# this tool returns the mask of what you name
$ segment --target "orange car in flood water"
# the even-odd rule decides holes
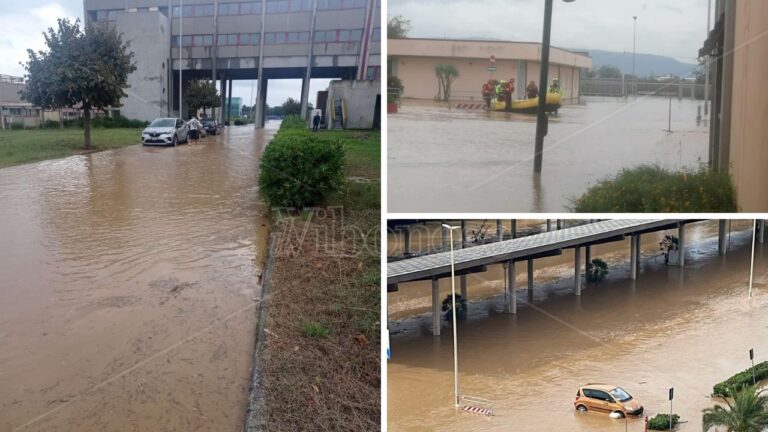
[[[574,403],[575,409],[582,412],[591,411],[600,412],[610,414],[618,414],[621,418],[629,415],[634,416],[642,414],[643,410],[643,406],[627,392],[621,388],[616,386],[595,383],[583,386],[578,390]]]

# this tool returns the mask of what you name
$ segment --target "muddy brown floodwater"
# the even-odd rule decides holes
[[[229,128],[224,135],[173,148],[144,148],[139,146],[0,169],[0,431],[241,431],[249,386],[261,270],[266,251],[267,216],[257,193],[258,158],[277,125],[270,123],[265,131],[246,126]]]
[[[643,431],[643,419],[614,420],[603,414],[574,412],[573,402],[578,386],[590,382],[605,382],[622,386],[645,405],[647,416],[668,411],[667,389],[675,387],[674,411],[682,417],[681,431],[701,431],[701,411],[715,403],[709,396],[713,385],[750,366],[748,351],[754,347],[759,362],[768,359],[768,250],[759,243],[756,251],[754,297],[748,298],[748,282],[751,247],[751,221],[733,221],[727,256],[717,255],[717,222],[689,224],[686,233],[689,244],[685,268],[665,266],[655,243],[661,234],[644,236],[641,272],[635,282],[628,279],[629,244],[624,242],[593,247],[593,256],[608,260],[610,271],[608,279],[598,286],[590,285],[579,298],[572,294],[572,255],[536,261],[536,294],[532,304],[527,304],[525,290],[518,291],[518,315],[504,315],[501,273],[498,268],[469,278],[470,318],[458,326],[458,342],[461,393],[492,400],[496,416],[488,418],[460,412],[453,408],[453,368],[451,324],[444,322],[442,336],[432,337],[429,314],[407,318],[429,306],[429,288],[419,283],[401,285],[401,292],[389,295],[389,329],[400,333],[391,337],[392,358],[388,363],[388,425],[390,431],[607,431]],[[525,263],[517,271],[523,273],[518,286],[525,286]],[[449,283],[442,281],[443,297],[450,290]]]
[[[670,103],[665,98],[647,97],[638,99],[608,98],[582,98],[585,104],[564,106],[550,121],[543,154],[543,173],[540,178],[532,176],[536,117],[532,115],[496,112],[457,110],[418,101],[405,100],[399,113],[388,117],[388,211],[393,212],[460,212],[467,213],[490,212],[563,212],[596,181],[642,163],[655,163],[671,169],[696,168],[708,158],[708,122],[696,123],[697,101],[672,99],[672,133],[667,133]]]

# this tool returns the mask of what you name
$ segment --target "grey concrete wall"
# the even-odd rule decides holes
[[[117,27],[123,34],[123,39],[131,42],[130,47],[134,54],[134,61],[138,69],[128,77],[130,87],[125,92],[129,95],[122,100],[121,114],[125,117],[150,121],[157,117],[163,117],[168,115],[168,97],[170,90],[167,86],[170,50],[168,44],[158,42],[169,40],[169,19],[158,12],[119,13],[117,21]]]
[[[373,123],[377,97],[381,92],[381,81],[336,80],[330,83],[329,88],[329,106],[332,99],[335,107],[343,100],[345,104],[347,117],[345,125],[346,129],[369,129],[373,127]]]
[[[18,92],[22,89],[23,85],[18,83],[0,82],[0,102],[21,102],[21,98]]]

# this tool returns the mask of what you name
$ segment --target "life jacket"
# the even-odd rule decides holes
[[[506,83],[504,87],[505,92],[510,93],[514,92],[514,86],[512,82],[510,81]]]
[[[492,93],[492,86],[488,83],[484,83],[482,89],[482,94],[484,95],[488,95]]]

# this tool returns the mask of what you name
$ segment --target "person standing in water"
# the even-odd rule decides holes
[[[526,97],[529,99],[537,98],[538,96],[539,91],[534,81],[531,80],[526,88]]]

